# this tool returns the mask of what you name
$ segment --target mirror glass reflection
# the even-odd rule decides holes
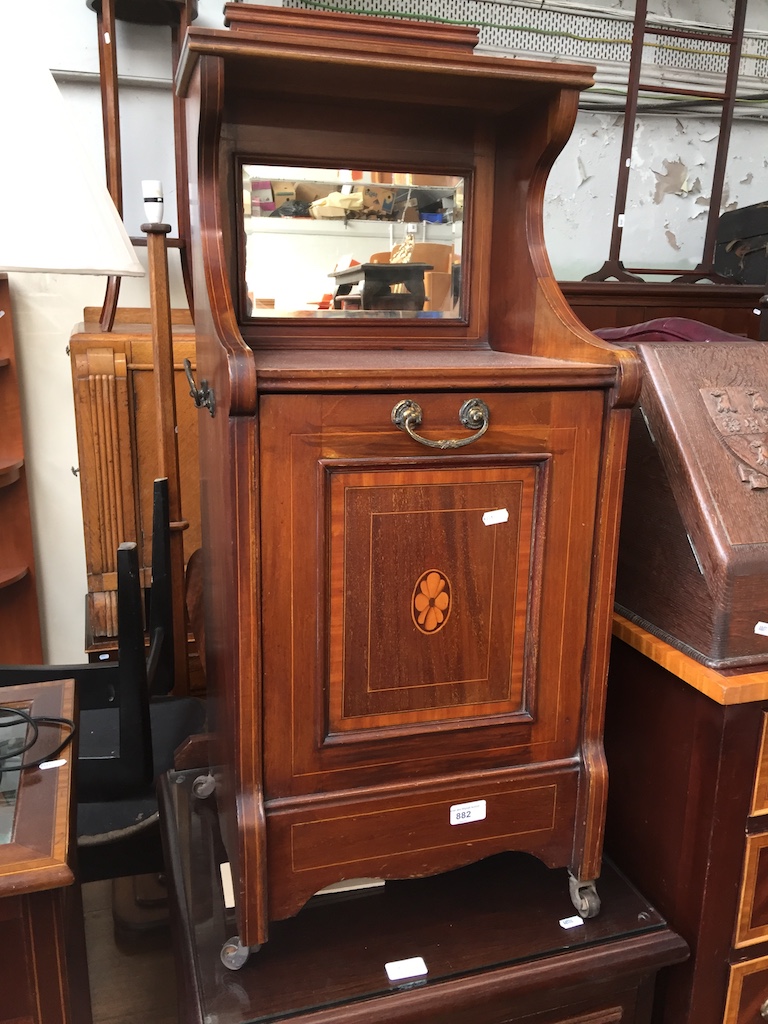
[[[245,164],[242,170],[247,315],[251,317],[390,318],[456,319],[462,315],[462,228],[464,216],[464,179],[454,176]]]
[[[11,842],[14,830],[15,812],[21,773],[17,770],[7,770],[21,765],[21,756],[16,754],[26,742],[27,724],[8,711],[0,711],[0,756],[5,771],[0,770],[0,844],[6,844]]]

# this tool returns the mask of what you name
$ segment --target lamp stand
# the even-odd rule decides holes
[[[171,229],[170,225],[161,223],[145,223],[140,227],[147,237],[150,302],[155,389],[155,404],[158,429],[158,476],[168,478],[170,532],[170,564],[174,643],[174,691],[177,695],[186,694],[189,689],[187,650],[187,629],[184,584],[185,575],[183,541],[183,532],[190,525],[182,515],[181,506],[171,313],[166,238]]]

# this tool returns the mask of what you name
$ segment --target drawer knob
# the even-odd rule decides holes
[[[762,1004],[760,1008],[760,1017],[765,1020],[768,1020],[768,998]]]
[[[463,447],[479,439],[488,430],[490,413],[487,405],[481,399],[469,399],[463,403],[459,411],[459,422],[465,427],[478,432],[461,439],[431,440],[416,433],[416,428],[422,424],[422,409],[418,403],[409,399],[403,399],[395,405],[391,414],[392,421],[399,429],[403,430],[412,438],[423,445],[444,450]]]

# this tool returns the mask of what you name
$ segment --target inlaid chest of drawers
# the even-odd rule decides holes
[[[726,674],[710,669],[617,615],[609,677],[605,740],[610,777],[606,838],[608,852],[692,947],[690,961],[660,974],[654,1020],[662,1024],[756,1024],[768,1018],[768,670]]]

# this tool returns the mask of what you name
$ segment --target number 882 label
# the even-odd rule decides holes
[[[451,805],[449,811],[449,820],[451,825],[461,825],[485,819],[487,814],[486,801],[483,799],[459,804]]]

